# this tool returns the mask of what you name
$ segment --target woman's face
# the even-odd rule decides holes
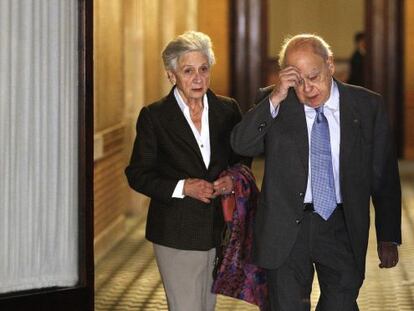
[[[169,76],[173,83],[175,83],[184,101],[188,104],[191,102],[202,100],[203,95],[206,93],[210,83],[210,68],[207,57],[201,52],[197,51],[193,51],[184,54],[178,59],[176,71],[168,71]]]

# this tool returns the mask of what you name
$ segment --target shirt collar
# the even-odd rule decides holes
[[[188,111],[189,109],[188,105],[186,105],[179,92],[177,87],[175,87],[174,90],[174,95],[178,104],[180,108],[183,112]],[[203,104],[204,108],[203,109],[204,111],[208,110],[208,99],[206,94],[204,94],[203,99]]]
[[[324,105],[324,109],[328,109],[333,112],[339,110],[339,93],[337,83],[332,79],[330,95],[328,99],[325,103]],[[314,108],[305,105],[305,112],[312,111],[314,111]]]

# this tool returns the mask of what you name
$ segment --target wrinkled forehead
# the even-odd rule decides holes
[[[184,53],[181,54],[178,58],[178,64],[181,65],[190,65],[194,64],[207,63],[208,65],[208,58],[203,52],[198,50],[193,50],[195,51],[188,51]]]
[[[316,53],[312,46],[298,46],[287,49],[286,54],[286,66],[294,66],[300,69],[305,69],[318,68],[322,66],[325,62],[322,56]]]

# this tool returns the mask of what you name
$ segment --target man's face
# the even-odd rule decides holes
[[[333,74],[335,70],[332,57],[325,61],[320,55],[314,53],[311,47],[299,47],[301,48],[289,51],[286,56],[286,65],[295,67],[299,70],[301,78],[299,85],[295,89],[297,95],[301,103],[303,103],[313,108],[321,106],[329,99]]]

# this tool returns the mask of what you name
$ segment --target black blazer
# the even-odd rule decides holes
[[[221,172],[242,159],[232,152],[230,145],[230,134],[233,127],[242,119],[236,100],[216,95],[209,89],[207,93],[209,108],[209,122],[211,154],[209,166],[207,170],[195,138],[189,125],[177,103],[172,89],[168,96],[142,109],[137,122],[137,134],[129,166],[125,170],[129,185],[135,190],[151,198],[147,219],[146,232],[146,238],[155,243],[174,248],[188,250],[208,250],[219,245],[224,222],[219,197],[206,204],[189,196],[183,199],[171,198],[178,180],[189,178],[200,178],[211,182],[217,179]]]
[[[273,88],[262,89],[259,96],[262,100],[244,116],[243,120],[233,130],[231,140],[233,149],[238,153],[247,156],[265,155],[265,171],[256,219],[254,242],[254,256],[258,265],[271,269],[279,267],[286,259],[296,239],[301,219],[304,215],[303,206],[308,176],[308,136],[304,108],[291,88],[287,97],[281,104],[278,115],[274,120],[271,116],[269,105],[269,94]],[[375,222],[378,241],[388,241],[401,242],[401,194],[397,161],[394,154],[388,122],[383,101],[381,96],[366,89],[337,82],[340,98],[340,182],[345,218],[353,250],[361,275],[364,275],[369,228],[370,198],[372,198],[375,209]]]

